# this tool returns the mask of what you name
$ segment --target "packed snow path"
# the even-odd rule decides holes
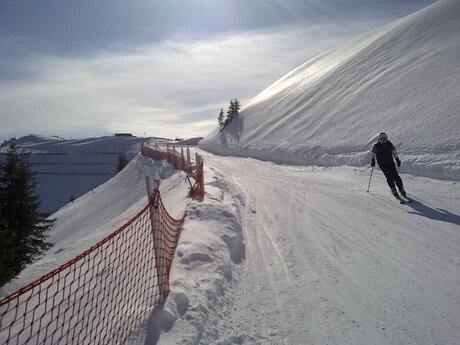
[[[246,257],[241,275],[232,291],[233,304],[220,322],[225,334],[218,335],[225,343],[270,344],[456,344],[460,335],[460,190],[457,182],[435,180],[402,174],[407,190],[415,199],[411,204],[400,205],[391,195],[381,172],[375,170],[370,193],[366,193],[370,169],[349,167],[325,168],[285,166],[251,159],[214,156],[204,153],[207,168],[225,178],[238,200],[246,246]]]

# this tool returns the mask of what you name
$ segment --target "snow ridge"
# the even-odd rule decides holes
[[[200,148],[218,154],[252,157],[279,163],[334,166],[341,165],[365,166],[370,163],[369,149],[380,131],[387,131],[392,142],[397,145],[402,158],[404,172],[441,179],[460,180],[460,143],[458,139],[460,124],[460,63],[460,34],[460,1],[443,0],[404,18],[391,23],[316,57],[286,75],[253,98],[236,119],[221,133],[217,128],[200,142]]]

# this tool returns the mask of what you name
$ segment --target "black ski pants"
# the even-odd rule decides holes
[[[395,184],[401,192],[402,188],[403,190],[403,183],[401,178],[399,175],[395,165],[394,162],[391,164],[379,164],[380,167],[387,180],[387,182],[389,186],[392,190],[395,189]]]

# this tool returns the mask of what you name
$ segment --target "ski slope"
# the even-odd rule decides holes
[[[458,183],[402,174],[407,190],[415,199],[412,203],[401,205],[389,194],[385,179],[379,170],[375,172],[370,192],[366,192],[370,168],[286,166],[247,158],[222,157],[204,153],[207,168],[205,172],[207,192],[204,202],[193,206],[182,237],[172,274],[174,288],[162,316],[171,329],[162,333],[158,344],[417,344],[457,344],[460,336],[460,214],[460,189]],[[222,246],[222,240],[228,234],[217,236],[223,227],[237,239],[241,231],[245,241],[236,246]],[[183,260],[189,250],[194,250],[194,260]],[[221,259],[226,254],[231,267]],[[196,214],[201,215],[199,224],[195,219]],[[237,261],[230,258],[232,252]]]
[[[156,312],[132,334],[128,344],[318,344],[456,344],[459,337],[460,311],[460,211],[460,192],[458,183],[402,174],[407,190],[416,200],[412,204],[401,205],[390,195],[382,173],[375,170],[370,191],[366,192],[371,168],[349,167],[325,167],[282,165],[253,159],[214,155],[200,150],[205,160],[205,199],[199,203],[186,198],[188,184],[184,173],[175,172],[165,163],[138,156],[119,174],[93,191],[82,196],[53,215],[58,220],[49,235],[55,245],[44,257],[25,269],[16,280],[2,289],[3,294],[12,292],[81,253],[132,217],[146,204],[144,177],[152,173],[162,177],[161,190],[166,207],[176,217],[188,212],[171,272],[171,292],[162,311]]]

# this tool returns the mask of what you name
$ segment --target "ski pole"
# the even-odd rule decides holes
[[[372,167],[369,181],[367,192],[369,192],[371,181],[372,175],[374,168],[375,167]]]

